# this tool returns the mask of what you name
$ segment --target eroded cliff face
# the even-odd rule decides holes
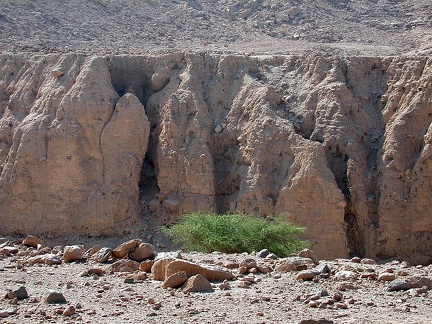
[[[51,233],[62,235],[72,230],[83,234],[104,235],[114,233],[119,223],[133,219],[137,226],[146,226],[144,219],[150,219],[153,225],[174,222],[180,214],[191,211],[244,212],[261,216],[283,214],[289,220],[307,227],[306,237],[314,243],[314,249],[320,258],[347,257],[350,253],[375,258],[403,258],[415,262],[429,262],[432,249],[431,235],[432,225],[429,198],[432,187],[431,177],[432,61],[428,58],[352,58],[309,56],[257,56],[198,53],[175,53],[166,55],[91,57],[76,55],[3,55],[0,59],[0,210],[1,232]]]

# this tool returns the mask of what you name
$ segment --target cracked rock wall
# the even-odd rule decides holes
[[[173,222],[183,213],[192,211],[245,212],[260,216],[283,214],[289,220],[307,227],[306,237],[312,241],[319,258],[346,257],[350,254],[384,259],[396,257],[418,263],[429,263],[432,250],[431,235],[432,227],[429,198],[432,186],[430,173],[431,103],[432,62],[429,58],[389,58],[298,56],[258,56],[199,53],[173,53],[161,55],[92,57],[76,55],[1,55],[0,60],[0,203],[1,232],[50,233],[62,235],[74,230],[84,234],[101,235],[112,234],[121,223],[132,219],[143,227]]]

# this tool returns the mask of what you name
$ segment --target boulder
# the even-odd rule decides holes
[[[205,278],[210,281],[222,281],[226,279],[231,280],[236,277],[229,271],[221,269],[215,268],[204,267],[195,263],[183,260],[173,260],[167,264],[165,271],[165,278],[177,272],[181,271],[185,271],[188,278],[193,276],[199,274]]]
[[[153,265],[156,262],[153,260],[144,260],[146,261],[142,261],[139,266],[139,270],[142,271],[147,272],[145,273],[150,273]]]
[[[44,298],[45,302],[48,303],[66,303],[66,299],[62,293],[61,292],[53,291],[49,291],[47,295]]]
[[[74,245],[70,246],[65,246],[63,252],[63,260],[66,262],[71,262],[82,259],[84,254],[86,251],[83,245]]]
[[[108,261],[111,257],[113,252],[113,250],[107,247],[102,247],[104,248],[101,248],[95,253],[91,256],[91,259],[95,261],[100,263],[104,263]]]
[[[55,254],[46,254],[42,255],[37,255],[33,257],[31,257],[26,261],[30,264],[38,264],[57,265],[62,263],[62,262],[59,256]]]
[[[174,259],[161,259],[156,261],[155,261],[151,268],[151,272],[154,280],[159,280],[161,281],[166,279],[166,271],[167,265]]]
[[[409,290],[410,288],[410,284],[405,280],[398,278],[396,278],[396,279],[390,282],[387,288],[387,291],[392,291]]]
[[[298,256],[301,257],[306,258],[310,258],[316,266],[317,265],[319,264],[319,261],[316,255],[312,250],[308,249],[304,249],[298,253]]]
[[[196,274],[188,279],[183,289],[182,290],[184,293],[197,292],[213,291],[213,289],[210,283],[206,278],[199,274]]]
[[[10,299],[14,299],[16,298],[19,300],[25,299],[29,297],[28,293],[25,287],[23,286],[15,290],[9,290],[6,295],[6,298]]]
[[[129,257],[133,260],[139,262],[153,257],[155,253],[155,250],[153,245],[148,243],[140,243],[136,248],[129,253]]]
[[[122,243],[112,251],[112,253],[113,257],[118,258],[125,258],[129,252],[138,246],[141,242],[139,239],[132,239],[132,240],[125,242]]]
[[[22,243],[23,245],[36,248],[43,243],[41,239],[37,237],[32,235],[28,235],[23,241]]]
[[[162,286],[162,288],[175,288],[180,286],[184,284],[188,279],[188,278],[185,271],[181,271],[176,273],[175,273],[166,278]]]

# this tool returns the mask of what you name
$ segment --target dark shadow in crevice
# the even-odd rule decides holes
[[[147,154],[142,165],[141,171],[141,175],[139,183],[139,201],[142,202],[147,202],[147,203],[155,198],[156,194],[160,191],[158,185],[153,163]]]
[[[355,206],[353,204],[351,200],[351,195],[349,187],[349,181],[347,173],[347,165],[349,158],[347,155],[340,151],[339,147],[337,144],[333,146],[328,145],[325,151],[328,165],[334,175],[336,183],[343,194],[346,201],[346,204],[344,217],[344,221],[346,225],[346,235],[350,256],[365,256],[365,240],[360,229],[357,218]]]

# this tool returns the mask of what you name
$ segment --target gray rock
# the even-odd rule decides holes
[[[17,308],[12,308],[8,309],[0,310],[0,318],[5,318],[11,315],[13,315],[17,313]]]
[[[66,301],[66,300],[63,294],[59,292],[55,291],[50,291],[45,297],[45,302],[50,303],[65,303]]]
[[[104,247],[99,250],[99,251],[94,254],[93,253],[92,259],[97,262],[102,263],[104,263],[108,261],[112,254],[113,249],[106,247]]]
[[[396,278],[396,279],[390,282],[387,288],[387,291],[393,291],[408,290],[410,289],[410,285],[407,281],[400,278]]]
[[[25,299],[29,297],[28,293],[25,287],[23,286],[14,291],[10,290],[9,290],[6,295],[6,298],[11,299],[17,298],[19,300]]]
[[[267,249],[262,249],[264,250],[259,251],[257,254],[258,257],[263,258],[267,257],[270,253]]]
[[[155,255],[154,259],[155,261],[163,259],[183,259],[182,255],[178,251],[176,252],[160,252]]]
[[[45,255],[45,264],[50,265],[58,265],[62,263],[62,262],[61,258],[57,255],[53,254],[49,254]]]
[[[318,265],[311,270],[313,270],[320,274],[327,274],[331,272],[330,269],[326,263],[323,263]]]
[[[321,319],[317,320],[310,319],[308,320],[303,320],[298,323],[301,324],[333,324],[334,322],[330,320],[325,319]]]
[[[265,258],[268,259],[276,260],[280,258],[279,257],[273,253],[268,254]]]

